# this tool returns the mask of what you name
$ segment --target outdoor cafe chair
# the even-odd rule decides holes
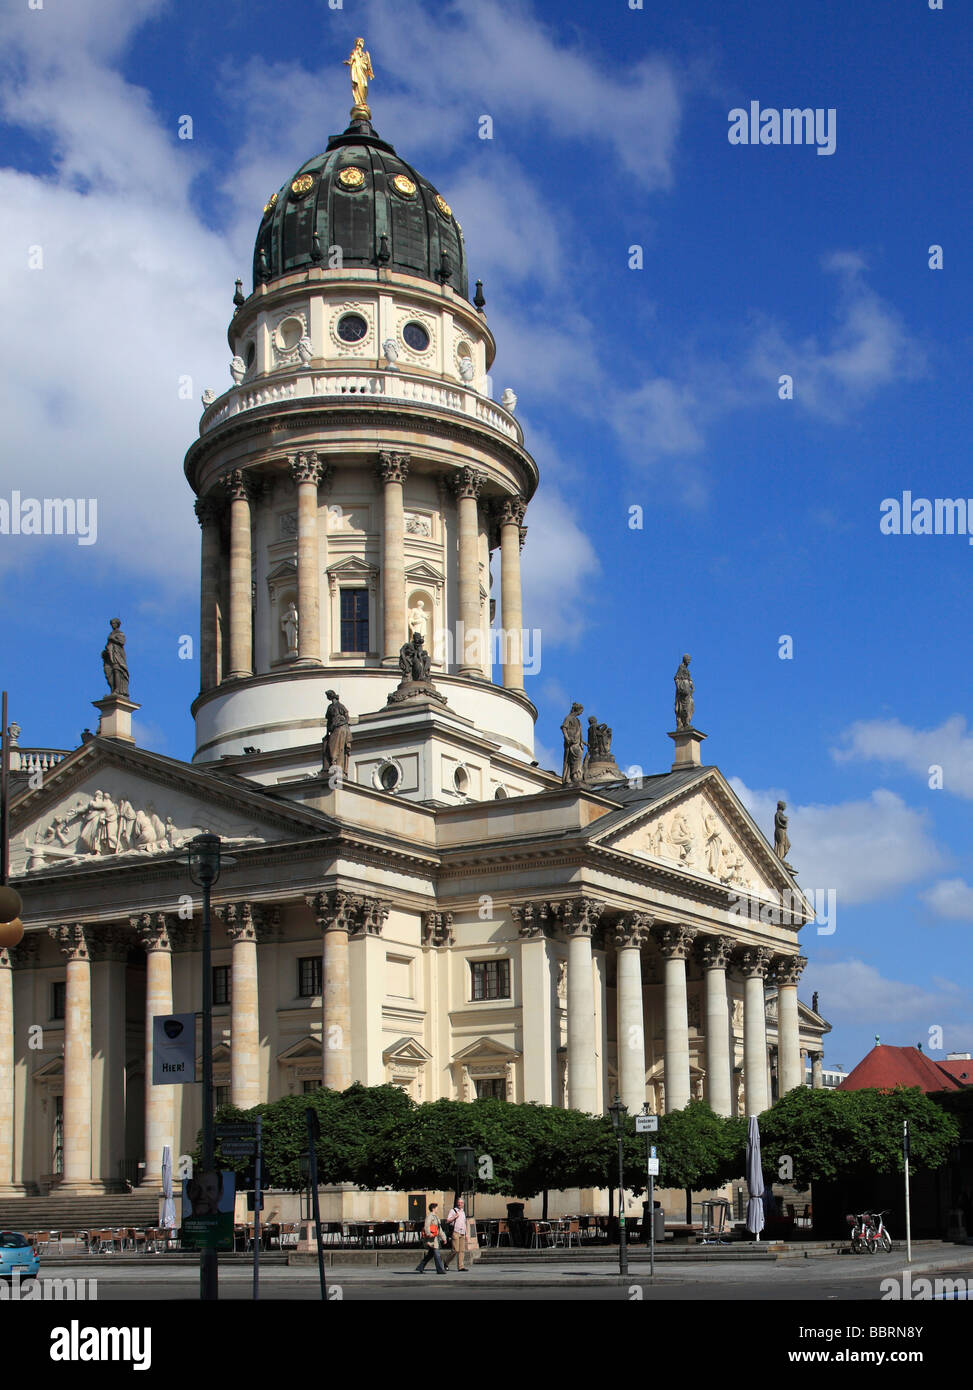
[[[550,1221],[541,1221],[533,1220],[529,1222],[531,1230],[530,1248],[551,1248],[554,1244],[554,1234]]]

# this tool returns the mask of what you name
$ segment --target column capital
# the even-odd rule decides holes
[[[350,929],[351,936],[358,938],[365,937],[370,935],[381,936],[386,921],[390,913],[391,905],[387,900],[366,897],[362,901],[360,915]]]
[[[218,525],[223,513],[223,503],[218,497],[211,493],[195,499],[194,510],[200,526],[204,528],[209,525]]]
[[[228,903],[215,908],[215,914],[224,924],[228,936],[232,943],[243,942],[259,943],[264,923],[263,909],[257,904],[247,901],[236,903]]]
[[[526,510],[526,501],[521,495],[506,497],[502,499],[496,509],[496,517],[497,523],[501,528],[508,525],[521,526]]]
[[[546,901],[533,902],[529,901],[521,904],[511,904],[510,911],[512,920],[517,924],[518,936],[525,939],[540,939],[546,936],[549,916],[549,905]]]
[[[654,920],[650,914],[639,912],[632,912],[624,915],[616,921],[612,928],[616,950],[638,949],[650,939],[650,932]]]
[[[736,953],[734,962],[739,971],[746,978],[756,978],[765,979],[769,971],[772,954],[768,948],[760,947],[747,947],[741,949]]]
[[[718,969],[723,970],[727,969],[731,961],[733,949],[733,942],[731,938],[723,936],[703,936],[696,942],[700,961],[704,968],[708,970]]]
[[[422,942],[423,946],[442,947],[452,947],[455,943],[455,938],[452,926],[453,922],[453,914],[431,911],[424,914],[422,928]]]
[[[695,930],[678,924],[664,924],[656,927],[653,934],[660,953],[666,959],[677,959],[686,960],[691,953],[696,936]]]
[[[37,966],[39,955],[39,944],[40,932],[31,932],[23,937],[20,943],[9,951],[12,966],[14,970],[32,969]]]
[[[319,928],[322,932],[337,931],[348,932],[352,929],[363,902],[362,898],[342,890],[335,890],[329,893],[322,893],[306,896],[306,902],[314,914]]]
[[[463,466],[451,475],[450,484],[455,494],[458,499],[478,499],[482,486],[486,479],[486,473],[470,466]]]
[[[411,461],[411,455],[403,452],[395,452],[383,451],[379,453],[377,471],[382,484],[398,483],[403,485],[408,474]]]
[[[244,470],[236,469],[223,474],[220,478],[220,483],[225,490],[231,502],[240,501],[252,502],[256,496],[257,488],[257,480]]]
[[[324,479],[327,471],[315,451],[289,454],[287,458],[290,475],[296,485],[311,484],[317,488]]]
[[[92,962],[114,961],[119,962],[126,960],[131,943],[131,938],[125,931],[118,927],[98,928],[89,935],[89,951]]]
[[[778,987],[791,986],[796,987],[808,961],[805,957],[797,955],[779,957],[775,958],[772,965],[772,972]]]
[[[49,928],[49,934],[57,943],[69,962],[78,961],[90,961],[90,949],[92,928],[82,923]]]
[[[172,942],[169,929],[170,924],[166,914],[162,913],[146,914],[129,918],[131,927],[135,932],[141,945],[147,953],[159,951],[169,953],[172,949]]]
[[[602,900],[586,897],[579,897],[561,902],[553,906],[558,916],[562,927],[567,936],[591,936],[598,925],[605,906]]]

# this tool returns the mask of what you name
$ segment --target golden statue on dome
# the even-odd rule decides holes
[[[371,120],[371,113],[367,103],[368,83],[374,76],[369,52],[364,48],[364,38],[358,37],[349,58],[344,60],[344,64],[350,67],[350,76],[355,104],[351,111],[352,118]]]

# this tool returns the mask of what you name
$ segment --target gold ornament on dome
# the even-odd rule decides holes
[[[351,117],[370,119],[370,111],[367,105],[368,82],[374,75],[369,52],[364,48],[364,38],[358,37],[351,53],[343,64],[349,67],[354,100]]]
[[[416,184],[404,174],[396,174],[392,180],[394,188],[402,195],[410,197],[414,196],[416,192]]]
[[[275,207],[278,200],[278,193],[275,192],[271,197],[264,207],[264,216]]]
[[[452,210],[449,204],[443,199],[441,195],[437,194],[435,198],[435,202],[438,209],[442,215],[448,218],[452,216]]]
[[[293,193],[298,195],[307,193],[313,187],[314,181],[313,177],[308,173],[297,178],[292,182],[291,189]]]
[[[338,182],[344,187],[350,189],[360,188],[365,184],[365,176],[361,169],[354,166],[348,166],[341,169],[338,175]]]

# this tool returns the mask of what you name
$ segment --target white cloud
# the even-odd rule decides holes
[[[946,920],[968,922],[973,921],[973,888],[961,878],[940,880],[920,895],[924,902],[932,909],[936,916]]]
[[[903,887],[935,871],[944,861],[931,837],[928,813],[910,808],[898,795],[886,789],[876,789],[868,799],[831,805],[788,805],[789,835],[793,846],[789,858],[799,867],[799,880],[806,891],[835,889],[839,916],[843,906],[887,899]],[[774,789],[754,791],[736,777],[728,780],[773,844],[773,821],[778,799],[787,799],[785,793]]]
[[[911,1030],[917,1038],[925,1037],[930,1026],[944,1021],[958,1006],[969,1002],[951,991],[933,990],[908,982],[884,978],[876,967],[862,960],[852,959],[824,963],[812,962],[806,969],[801,992],[819,990],[823,1014],[832,1022],[849,1023],[870,1027],[889,1024],[895,1028],[894,1041],[896,1045],[912,1045],[906,1034]]]
[[[528,626],[539,629],[541,636],[541,668],[543,672],[543,644],[549,642],[573,645],[580,639],[586,622],[586,606],[589,599],[592,579],[601,569],[593,544],[576,522],[574,510],[555,489],[540,489],[530,506],[528,536],[523,555],[524,614]]]
[[[902,724],[898,719],[857,721],[843,733],[844,747],[832,750],[832,756],[838,761],[856,760],[898,764],[921,778],[928,785],[931,767],[942,768],[943,789],[968,799],[973,799],[973,732],[969,731],[964,717],[957,714],[946,719],[937,729],[921,730]]]

